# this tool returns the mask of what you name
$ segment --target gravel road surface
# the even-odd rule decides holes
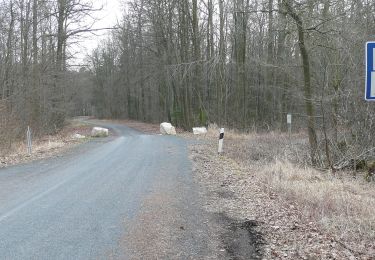
[[[112,129],[115,134],[111,137],[88,142],[56,158],[16,166],[0,170],[0,259],[87,259],[172,258],[211,258],[215,245],[210,245],[211,229],[205,224],[210,221],[202,209],[197,189],[192,180],[191,166],[188,159],[187,144],[184,139],[170,136],[146,135],[121,125],[98,122],[96,123]]]

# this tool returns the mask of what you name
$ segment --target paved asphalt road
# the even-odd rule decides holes
[[[172,187],[176,181],[189,189],[175,196],[185,196],[184,200],[189,204],[189,209],[196,218],[200,211],[199,207],[189,203],[197,197],[191,174],[191,167],[188,157],[186,140],[170,136],[146,135],[121,125],[101,123],[115,131],[116,136],[90,142],[82,145],[59,157],[12,167],[0,170],[0,259],[90,259],[127,258],[127,245],[121,242],[127,232],[124,219],[136,222],[144,198],[149,195],[155,182],[160,182],[166,175]],[[205,232],[199,237],[195,239],[193,230],[187,245],[192,254],[200,254],[204,249]]]

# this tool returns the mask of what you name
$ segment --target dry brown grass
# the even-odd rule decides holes
[[[304,214],[321,224],[323,228],[339,235],[338,237],[355,241],[357,239],[366,240],[370,241],[375,239],[375,188],[373,184],[366,183],[365,181],[344,176],[334,176],[328,172],[323,173],[308,167],[300,167],[286,161],[276,160],[261,168],[257,175],[266,187],[277,192],[288,200],[297,202]]]
[[[290,135],[274,132],[261,134],[255,133],[242,134],[237,131],[226,130],[224,144],[224,157],[232,160],[239,164],[245,171],[252,175],[252,181],[257,181],[266,193],[275,193],[286,201],[298,206],[301,215],[315,223],[318,223],[322,230],[334,235],[337,240],[356,252],[368,254],[374,256],[375,252],[374,242],[375,238],[375,184],[367,183],[361,175],[354,176],[348,172],[341,172],[334,174],[328,171],[322,171],[311,168],[308,164],[308,144],[306,135],[301,132]],[[203,138],[212,143],[216,143],[219,129],[214,125],[209,127],[208,134]]]
[[[305,164],[308,160],[309,153],[307,147],[308,143],[306,134],[302,132],[294,133],[290,136],[285,133],[272,132],[264,133],[256,133],[252,132],[246,133],[242,133],[236,130],[230,129],[225,129],[224,152],[226,156],[232,158],[241,163],[244,164],[250,163],[252,165],[256,162],[261,162],[261,163],[273,161],[278,158],[287,160],[294,163]],[[205,138],[213,140],[218,138],[219,129],[215,124],[208,127],[208,132]]]
[[[27,152],[26,140],[20,140],[13,142],[11,146],[3,150],[0,154],[0,168],[8,166],[53,156],[84,140],[77,140],[73,138],[73,134],[78,133],[87,136],[89,136],[92,126],[83,123],[78,121],[70,121],[60,132],[54,135],[49,135],[34,138],[32,148],[32,153],[30,156]]]

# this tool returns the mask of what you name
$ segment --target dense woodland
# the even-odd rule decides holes
[[[0,0],[0,148],[7,151],[15,140],[24,137],[25,130],[28,125],[32,128],[34,135],[40,135],[53,133],[59,130],[64,124],[65,119],[74,105],[72,100],[84,107],[88,102],[83,94],[79,99],[77,93],[84,91],[75,88],[75,86],[87,84],[90,76],[82,70],[78,74],[69,64],[69,59],[74,55],[69,49],[79,38],[84,33],[90,31],[91,26],[89,16],[94,10],[91,2],[86,2],[79,0],[61,0],[57,1],[35,0]],[[87,21],[88,25],[81,21]]]
[[[245,131],[287,131],[286,114],[293,114],[293,131],[307,131],[311,153],[311,162],[321,167],[345,168],[352,160],[371,157],[375,129],[374,104],[364,101],[365,70],[364,47],[366,41],[375,40],[375,2],[371,0],[136,0],[124,1],[124,13],[122,21],[106,40],[89,57],[89,67],[78,70],[69,66],[69,47],[82,32],[89,31],[89,27],[78,23],[93,10],[91,5],[78,0],[45,1],[41,0],[1,0],[0,5],[0,137],[8,141],[13,138],[5,137],[11,128],[14,138],[23,134],[26,126],[31,124],[37,132],[54,131],[62,126],[66,117],[74,115],[92,115],[102,118],[127,118],[151,122],[169,121],[182,128],[189,129],[194,126],[212,123]]]

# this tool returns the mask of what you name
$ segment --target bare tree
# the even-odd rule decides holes
[[[372,113],[373,108],[362,102],[358,89],[362,89],[363,42],[369,40],[374,32],[374,4],[364,0],[325,1],[315,0],[304,2],[292,0],[207,0],[203,1],[157,0],[148,1],[132,0],[119,30],[111,38],[107,45],[99,47],[93,56],[95,83],[94,94],[95,106],[107,111],[101,115],[152,121],[168,120],[189,130],[192,125],[204,124],[206,120],[245,130],[286,130],[286,113],[294,114],[294,129],[307,129],[312,163],[324,167],[328,164],[340,168],[356,154],[374,145],[370,134],[366,134],[364,130],[374,128]],[[111,64],[107,59],[114,51],[118,55]],[[110,110],[110,105],[114,100],[121,109]],[[107,94],[111,91],[116,91],[122,99]]]

